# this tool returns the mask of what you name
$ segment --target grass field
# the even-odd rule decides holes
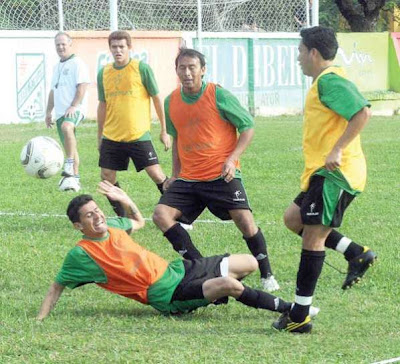
[[[48,135],[57,138],[54,130],[46,130],[43,124],[13,125],[0,125],[1,164],[0,243],[0,363],[295,363],[371,363],[400,356],[400,263],[399,225],[400,189],[400,119],[374,117],[363,132],[364,150],[368,159],[369,177],[366,191],[349,207],[341,231],[356,241],[373,248],[379,255],[378,263],[368,272],[361,284],[348,291],[340,290],[344,276],[325,264],[314,298],[314,304],[322,309],[315,321],[313,334],[300,336],[272,331],[271,324],[277,315],[270,312],[248,308],[231,299],[229,305],[204,308],[183,317],[163,317],[151,308],[105,291],[92,284],[74,290],[66,289],[51,316],[41,324],[35,320],[40,305],[62,262],[64,256],[80,237],[64,216],[66,205],[74,194],[58,192],[58,176],[44,181],[27,177],[19,163],[19,154],[25,142],[33,136]],[[299,178],[302,168],[301,145],[301,124],[299,116],[258,119],[254,141],[242,159],[245,184],[257,222],[267,238],[274,271],[281,286],[279,293],[285,299],[293,299],[300,249],[300,239],[283,228],[282,217],[284,210],[299,191]],[[218,223],[210,213],[204,213],[200,219],[213,222],[197,222],[191,236],[204,256],[228,251],[232,253],[247,252],[244,241],[234,225]],[[83,192],[93,194],[108,216],[113,214],[107,200],[95,192],[99,176],[96,145],[96,125],[89,122],[82,125],[78,131]],[[131,166],[130,172],[121,173],[119,181],[140,207],[145,217],[150,217],[158,198],[158,191],[145,174],[136,174]],[[170,261],[177,257],[167,241],[149,220],[145,228],[135,234],[136,240]],[[157,136],[159,129],[155,125],[153,133],[162,166],[168,174],[171,167],[170,153],[163,152]],[[328,250],[327,261],[343,271],[348,267],[340,254]],[[256,287],[260,279],[257,274],[246,278],[246,284]]]

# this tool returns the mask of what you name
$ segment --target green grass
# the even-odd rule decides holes
[[[0,125],[1,164],[0,243],[0,363],[7,363],[266,363],[368,363],[400,356],[400,320],[399,316],[400,278],[399,177],[400,124],[398,117],[388,118],[373,118],[363,132],[364,149],[368,160],[369,176],[366,190],[348,209],[341,231],[358,242],[372,247],[379,255],[378,262],[359,285],[345,292],[340,289],[344,276],[325,265],[314,298],[314,304],[321,307],[321,313],[314,321],[314,331],[311,335],[299,336],[272,331],[271,323],[278,315],[267,311],[251,309],[231,300],[228,306],[208,307],[179,318],[165,318],[151,308],[105,291],[91,284],[72,291],[67,288],[49,318],[40,324],[34,319],[40,305],[62,262],[64,256],[80,237],[65,217],[39,216],[43,214],[63,216],[67,203],[74,194],[58,192],[58,176],[42,181],[27,176],[19,163],[19,154],[25,142],[33,136],[48,135],[57,138],[54,130],[46,130],[43,124]],[[287,299],[293,299],[301,242],[282,225],[282,213],[299,191],[299,178],[302,168],[301,143],[301,123],[299,117],[266,118],[258,119],[254,141],[242,159],[244,179],[255,217],[268,240],[273,269],[282,287],[278,294]],[[197,223],[191,236],[203,254],[211,255],[228,251],[232,253],[247,252],[246,245],[233,224]],[[112,211],[107,201],[95,192],[100,170],[97,166],[96,127],[94,123],[85,123],[78,130],[83,192],[93,194],[108,216]],[[136,202],[146,217],[150,217],[158,198],[158,190],[144,173],[136,174],[131,166],[131,171],[119,174],[120,183]],[[150,220],[135,236],[136,240],[170,261],[177,257],[167,241]],[[157,136],[158,128],[154,127],[153,133],[162,166],[168,174],[171,167],[170,153],[163,152]],[[327,261],[342,270],[346,270],[346,263],[340,254],[328,250]],[[246,285],[257,286],[259,280],[257,274],[246,278]],[[206,213],[200,218],[217,220],[210,214]]]

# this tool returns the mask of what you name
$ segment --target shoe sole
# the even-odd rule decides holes
[[[281,329],[274,326],[274,322],[272,325],[272,327],[273,329],[279,332],[287,332],[293,334],[310,334],[312,331],[312,327],[313,327],[311,323],[308,323],[302,327],[296,328],[292,330],[285,328],[286,329]]]
[[[361,279],[370,267],[372,267],[375,263],[377,259],[377,258],[376,254],[371,261],[366,265],[364,270],[354,279],[345,285],[342,286],[342,289],[345,290],[349,289],[356,284],[358,284],[361,280]]]

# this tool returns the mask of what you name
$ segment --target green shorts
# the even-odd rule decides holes
[[[185,277],[186,272],[183,261],[182,259],[177,259],[169,264],[167,270],[160,279],[151,286],[149,288],[147,292],[148,296],[148,303],[154,308],[166,315],[171,314],[186,313],[194,310],[200,307],[206,306],[211,303],[204,298],[179,300],[171,300],[174,294],[176,289]]]
[[[355,197],[355,193],[349,193],[349,191],[344,189],[332,180],[320,175],[315,174],[311,177],[308,190],[306,192],[302,192],[295,198],[294,203],[300,207],[300,212],[303,225],[322,225],[330,227],[340,227],[346,209]]]
[[[58,134],[61,141],[64,146],[64,137],[63,133],[61,129],[62,124],[65,122],[71,123],[75,125],[75,129],[79,124],[82,120],[83,120],[84,116],[80,111],[76,111],[74,117],[71,117],[73,118],[63,116],[56,120]]]

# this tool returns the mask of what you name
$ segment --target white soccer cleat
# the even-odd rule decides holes
[[[81,189],[80,184],[75,177],[64,177],[60,180],[59,185],[59,190],[62,191],[72,191],[77,192]]]
[[[192,230],[193,230],[193,225],[191,224],[185,224],[181,222],[178,223],[187,231]]]
[[[266,278],[261,278],[261,282],[262,288],[268,292],[272,292],[280,289],[280,287],[277,281],[272,274]]]

